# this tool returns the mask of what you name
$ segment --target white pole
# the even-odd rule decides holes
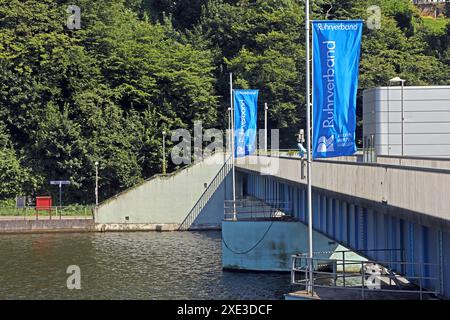
[[[227,149],[230,153],[230,156],[232,156],[231,149],[231,107],[229,107],[228,110],[228,138],[227,136],[228,141],[227,145]]]
[[[234,117],[234,113],[233,92],[233,75],[234,74],[230,73],[230,94],[231,116],[232,134],[231,141],[231,145],[232,167],[232,178],[233,182],[232,186],[233,194],[233,220],[235,221],[237,220],[236,215],[236,189],[235,185],[236,181],[235,169],[234,140],[235,140]]]
[[[388,98],[387,107],[388,111],[387,120],[388,124],[387,125],[387,137],[388,147],[387,151],[389,157],[390,154],[390,147],[391,149],[390,140],[390,129],[389,131],[390,123],[390,90],[391,84],[389,81],[389,84],[387,94]]]
[[[163,142],[162,140],[163,148],[163,157],[162,170],[162,174],[165,175],[166,175],[166,167],[165,150],[165,144],[166,132],[164,131],[162,132],[163,136]]]
[[[404,155],[404,85],[405,81],[403,79],[401,82],[401,118],[402,116],[401,123],[401,152],[402,158]]]
[[[312,223],[313,225],[312,216],[312,167],[311,138],[311,88],[310,49],[310,7],[309,0],[305,0],[305,25],[306,37],[305,41],[306,53],[306,111],[307,137],[307,198],[308,220],[309,255],[309,284],[308,289],[309,293],[313,295],[313,271],[312,269],[313,265],[312,261],[313,255],[313,232]]]
[[[267,152],[268,148],[267,149],[268,141],[268,105],[269,104],[265,103],[265,147],[265,152],[267,156]]]
[[[98,197],[99,199],[98,194],[98,167],[99,163],[97,161],[95,164],[96,171],[95,184],[95,193],[96,203],[96,207],[98,207]]]
[[[59,186],[59,205],[61,209],[62,206],[62,184],[60,181]]]

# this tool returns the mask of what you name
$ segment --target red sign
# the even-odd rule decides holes
[[[50,211],[52,206],[52,200],[51,196],[38,196],[40,197],[36,197],[36,210],[41,211]]]

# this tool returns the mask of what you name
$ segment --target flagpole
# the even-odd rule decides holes
[[[305,0],[305,29],[306,37],[305,41],[306,53],[306,104],[307,148],[307,199],[308,221],[309,257],[309,281],[308,292],[312,295],[314,294],[313,289],[313,265],[312,261],[313,255],[313,232],[312,223],[313,225],[312,216],[312,167],[311,138],[312,133],[311,130],[311,91],[310,46],[310,4],[309,0]]]
[[[234,74],[230,73],[230,95],[231,117],[231,133],[232,131],[231,138],[231,146],[232,168],[232,179],[233,207],[233,220],[235,221],[237,220],[236,215],[236,191],[235,184],[236,180],[235,173],[235,163],[234,148],[235,150],[234,144],[235,136],[234,129],[235,131],[234,118],[234,112],[233,91],[233,75]]]

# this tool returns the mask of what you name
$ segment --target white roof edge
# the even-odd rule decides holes
[[[446,89],[450,90],[450,85],[441,85],[439,86],[404,86],[405,91],[406,90],[408,90],[415,89],[413,90],[428,89]],[[375,87],[362,90],[365,92],[368,91],[384,90],[391,89],[391,90],[400,89],[401,87],[400,85],[396,85],[396,86]]]

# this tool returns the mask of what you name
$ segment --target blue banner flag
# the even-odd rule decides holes
[[[253,154],[256,149],[257,116],[257,112],[258,90],[234,90],[234,103],[235,141],[234,140],[235,148],[235,157],[241,157]]]
[[[313,28],[313,158],[325,158],[352,155],[357,151],[355,140],[356,120],[356,101],[357,93],[360,55],[363,21],[359,20],[351,20],[345,21],[330,20],[326,21],[313,21]]]

